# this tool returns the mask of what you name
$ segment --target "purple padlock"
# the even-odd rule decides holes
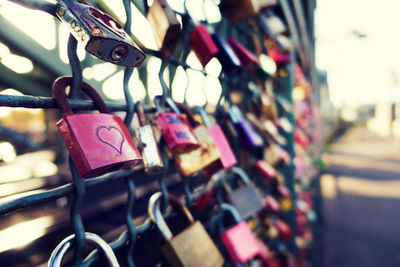
[[[239,107],[235,105],[234,105],[229,108],[229,114],[231,119],[234,124],[237,131],[238,131],[239,137],[243,142],[246,147],[253,148],[260,148],[264,146],[264,141],[263,139],[258,132],[257,132],[249,121],[245,119]]]

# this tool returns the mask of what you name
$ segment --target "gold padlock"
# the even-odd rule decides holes
[[[158,48],[164,57],[170,57],[174,52],[180,36],[181,34],[181,25],[177,19],[176,15],[166,0],[154,0],[152,5],[150,6],[147,18],[152,28],[156,42]]]
[[[173,236],[172,233],[166,224],[160,211],[159,205],[159,201],[162,194],[160,192],[153,194],[149,201],[148,211],[150,219],[153,221],[162,234],[166,242],[161,249],[167,260],[171,266],[186,267],[219,267],[223,265],[224,259],[206,231],[202,224],[198,221],[195,222],[192,216],[188,210],[177,197],[170,194],[168,196],[168,201],[178,213],[184,217],[189,224],[187,228],[176,236]]]
[[[220,159],[220,153],[214,143],[213,139],[208,132],[206,127],[203,125],[199,125],[195,120],[189,108],[185,105],[180,103],[176,103],[180,110],[187,115],[189,122],[191,122],[196,137],[201,145],[200,148],[197,149],[188,153],[173,153],[174,158],[176,163],[176,167],[179,173],[185,177],[189,176],[203,169],[210,167]],[[197,128],[194,124],[198,124]]]

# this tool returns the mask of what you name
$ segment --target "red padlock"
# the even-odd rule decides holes
[[[189,40],[191,48],[195,53],[197,57],[201,63],[204,68],[210,60],[218,53],[218,49],[213,40],[210,34],[206,28],[203,24],[198,24],[200,25],[195,26],[193,31],[190,35]]]
[[[287,242],[291,238],[292,232],[289,226],[283,221],[279,219],[277,219],[274,224],[278,232],[279,236],[279,237],[283,242]]]
[[[264,160],[260,160],[258,161],[257,161],[255,166],[257,171],[262,175],[265,179],[270,180],[276,177],[276,171],[269,163]]]
[[[249,50],[232,37],[228,37],[230,38],[227,38],[227,41],[230,45],[239,59],[243,68],[249,73],[252,74],[256,72],[260,67],[260,62],[256,56],[255,54],[254,54]]]
[[[169,149],[174,152],[190,152],[200,147],[200,145],[189,122],[186,117],[184,117],[176,106],[172,99],[169,99],[168,104],[172,108],[174,112],[159,112],[156,117],[156,121],[162,132],[165,141]],[[154,102],[158,110],[160,110],[159,103],[162,96],[157,96],[154,98]]]
[[[120,117],[110,114],[108,108],[96,90],[84,81],[82,89],[92,100],[101,113],[81,114],[74,114],[67,101],[65,93],[65,89],[72,81],[72,77],[60,77],[53,82],[52,93],[63,117],[57,124],[60,134],[64,141],[80,176],[85,177],[91,177],[100,175],[123,168],[134,165],[142,161],[141,156],[128,131]]]
[[[237,224],[231,227],[220,235],[221,240],[229,254],[234,264],[244,263],[262,254],[262,252],[259,243],[249,227],[246,221],[243,221],[235,207],[229,204],[224,203],[220,206],[223,211],[229,212],[232,216]]]

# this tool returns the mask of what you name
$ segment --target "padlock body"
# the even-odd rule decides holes
[[[277,229],[279,236],[280,239],[285,242],[289,241],[289,240],[291,237],[292,232],[289,226],[283,221],[279,219],[278,218],[275,222],[275,226]]]
[[[142,160],[141,156],[128,131],[120,117],[109,114],[82,114],[68,115],[60,120],[57,124],[60,134],[65,143],[80,176],[85,177],[91,177],[100,175],[137,164]]]
[[[228,75],[234,76],[239,74],[241,69],[240,61],[231,47],[224,38],[220,36],[217,34],[212,34],[211,36],[214,42],[218,49],[218,52],[216,56],[220,63],[222,67],[223,72]]]
[[[162,132],[162,134],[169,149],[174,152],[189,152],[199,148],[200,144],[197,139],[192,128],[189,124],[186,118],[182,115],[170,112],[162,112],[156,116],[156,121]]]
[[[243,219],[247,219],[252,216],[256,214],[264,208],[263,202],[258,192],[252,184],[247,184],[239,187],[239,188],[228,193],[229,201],[238,209],[239,213]]]
[[[242,120],[238,122],[234,125],[239,133],[240,138],[243,142],[244,146],[251,148],[259,148],[263,146],[264,144],[263,138],[257,133],[252,125],[249,121],[245,120]]]
[[[88,52],[104,61],[113,63],[119,65],[130,67],[139,66],[145,58],[144,54],[140,49],[125,32],[119,23],[110,16],[89,5],[73,1],[64,1],[58,6],[57,17],[71,29],[71,33],[79,42],[83,44]]]
[[[195,53],[197,57],[201,63],[204,68],[210,60],[218,53],[218,49],[216,45],[214,43],[209,33],[206,28],[203,24],[201,24],[196,26],[195,25],[194,29],[189,38],[189,40],[191,48]]]
[[[164,168],[163,162],[161,158],[159,149],[158,148],[152,127],[150,125],[146,125],[138,128],[136,132],[137,137],[140,142],[142,149],[142,155],[144,167],[146,172],[151,175],[157,175],[161,173]]]
[[[256,238],[249,227],[246,221],[243,221],[233,226],[221,234],[221,240],[224,245],[234,264],[244,263],[257,256],[261,254],[260,248],[258,242]]]
[[[264,198],[265,205],[269,213],[278,213],[280,210],[280,206],[278,202],[275,198],[270,195],[269,195]]]
[[[281,65],[288,64],[291,60],[291,58],[290,53],[285,53],[276,48],[272,48],[268,50],[268,55],[274,60],[277,65]]]
[[[260,66],[260,63],[258,59],[255,54],[254,54],[246,48],[236,40],[230,37],[226,39],[228,40],[227,41],[230,45],[239,59],[241,63],[241,65],[246,71],[247,72],[251,74],[255,73]]]
[[[154,0],[151,6],[147,15],[147,18],[152,28],[156,43],[159,49],[164,57],[170,57],[174,52],[180,36],[181,32],[181,27],[174,12],[167,2],[166,0]]]
[[[194,132],[200,144],[199,148],[188,153],[175,153],[174,156],[177,164],[177,168],[178,172],[185,176],[189,176],[193,174],[198,171],[202,170],[208,173],[215,170],[218,164],[220,170],[222,167],[221,163],[219,163],[220,157],[220,153],[214,143],[214,141],[208,133],[207,129],[203,125],[195,128]]]
[[[243,20],[247,19],[255,15],[258,11],[258,1],[252,0],[222,0],[220,5],[220,9],[222,14],[227,17],[230,23],[236,23]]]
[[[258,160],[255,165],[256,169],[265,179],[270,180],[275,178],[276,174],[276,170],[267,162],[263,160]]]
[[[207,128],[207,130],[209,134],[212,138],[214,142],[215,145],[220,153],[220,160],[222,164],[223,168],[229,168],[237,164],[237,160],[232,150],[228,141],[221,128],[217,123],[216,125],[212,125],[212,126]]]
[[[274,166],[280,163],[287,164],[289,164],[291,160],[290,161],[290,156],[287,151],[283,150],[280,146],[276,145],[270,145],[264,152],[264,159],[270,164]]]
[[[195,223],[191,225],[182,232],[175,236],[170,240],[167,241],[162,247],[162,251],[170,265],[175,267],[219,267],[223,265],[224,260],[214,243],[203,226],[198,220]]]

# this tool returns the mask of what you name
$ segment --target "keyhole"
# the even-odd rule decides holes
[[[110,60],[113,62],[119,62],[123,60],[127,55],[128,53],[128,48],[124,45],[119,45],[114,48],[113,49],[110,56]]]

